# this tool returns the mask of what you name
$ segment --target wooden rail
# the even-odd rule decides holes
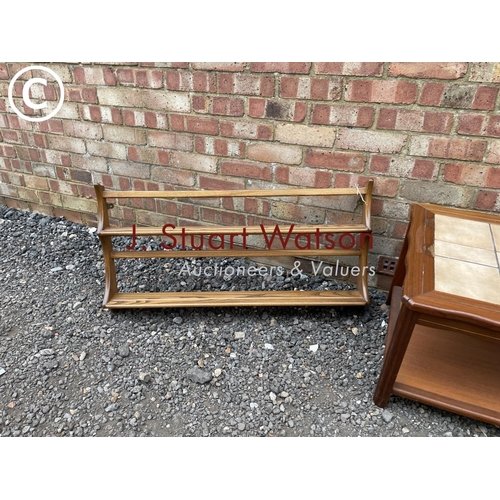
[[[143,308],[229,306],[311,306],[366,305],[369,300],[367,280],[368,275],[367,268],[368,251],[371,241],[371,208],[373,181],[370,180],[364,188],[331,188],[325,189],[303,188],[267,190],[166,191],[106,191],[103,186],[95,185],[98,208],[98,233],[103,251],[105,270],[105,288],[103,306],[110,309],[127,308]],[[277,226],[191,226],[180,228],[168,224],[168,231],[165,226],[148,226],[110,227],[107,200],[129,198],[153,198],[172,199],[195,198],[256,197],[270,198],[279,197],[300,197],[304,196],[354,196],[363,199],[362,220],[360,224],[337,225],[293,225],[293,235],[314,235],[318,238],[330,234],[359,234],[359,248],[329,248],[327,244],[322,247],[304,249],[270,245],[266,248],[234,248],[238,243],[233,244],[233,236],[228,244],[223,243],[221,248],[203,248],[191,251],[173,249],[156,251],[135,250],[117,251],[113,249],[112,236],[168,236],[173,240],[176,236],[202,237],[206,235],[232,235],[239,237],[261,235],[265,238],[270,238]],[[118,293],[115,259],[147,258],[178,258],[211,257],[264,258],[287,256],[297,257],[342,256],[357,256],[359,272],[356,290],[341,291],[266,291],[154,292]],[[286,229],[281,225],[283,235],[292,234],[292,224]]]

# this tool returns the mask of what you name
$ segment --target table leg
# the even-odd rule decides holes
[[[406,257],[408,249],[408,240],[406,236],[397,262],[386,303],[390,304],[393,294],[393,290],[395,286],[402,286],[403,284],[406,272]]]
[[[388,402],[402,362],[410,340],[413,330],[418,318],[418,314],[408,308],[404,300],[401,302],[401,309],[395,323],[394,330],[391,336],[391,340],[386,350],[385,357],[380,376],[374,395],[374,403],[380,407],[385,407]]]

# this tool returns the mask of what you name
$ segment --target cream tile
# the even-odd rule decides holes
[[[442,292],[483,301],[500,305],[500,276],[498,268],[490,267],[447,258],[437,256],[435,259],[435,290]]]
[[[439,240],[463,245],[476,248],[481,248],[489,250],[493,250],[493,241],[491,235],[489,224],[482,222],[468,220],[435,214],[435,239]]]
[[[500,224],[490,224],[491,229],[493,236],[496,248],[496,250],[500,251]]]
[[[497,262],[494,250],[493,251],[447,242],[436,240],[435,243],[435,255],[440,256],[447,257],[464,261],[490,266],[497,267]]]

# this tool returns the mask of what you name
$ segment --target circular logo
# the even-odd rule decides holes
[[[9,84],[8,93],[8,97],[10,105],[16,114],[21,118],[28,121],[37,122],[45,121],[55,116],[62,106],[64,98],[64,88],[60,77],[52,70],[43,66],[35,66],[37,65],[27,67],[17,72]],[[21,75],[30,70],[39,70],[50,74],[58,84],[60,97],[56,107],[48,115],[34,117],[25,115],[17,108],[13,100],[13,95],[14,84]],[[40,84],[47,87],[48,83],[45,78],[32,78],[24,83],[22,94],[23,102],[30,108],[36,110],[47,108],[47,102],[36,103],[31,100],[30,93],[31,87],[35,84]]]

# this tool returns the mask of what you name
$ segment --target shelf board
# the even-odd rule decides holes
[[[428,326],[416,325],[396,380],[391,393],[496,425],[500,425],[500,342],[486,342],[475,336]]]
[[[342,291],[251,291],[221,292],[173,292],[137,293],[118,293],[112,296],[108,302],[103,306],[111,309],[126,308],[141,308],[188,307],[225,307],[248,306],[338,306],[342,305],[351,306],[361,306],[366,305],[367,301],[357,289]]]

